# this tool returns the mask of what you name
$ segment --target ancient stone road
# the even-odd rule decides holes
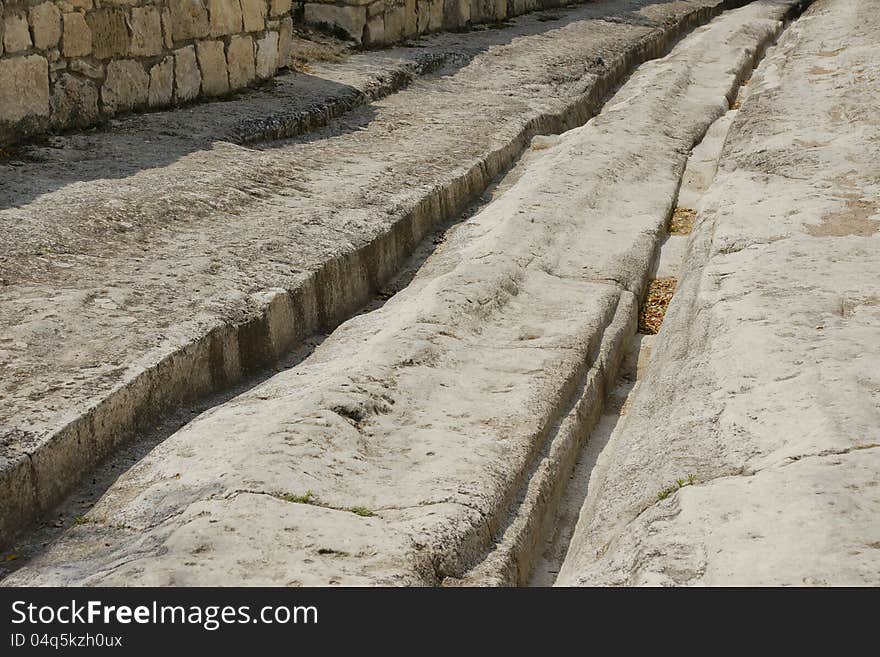
[[[880,288],[880,117],[880,1],[850,0],[800,0],[759,0],[733,10],[714,2],[599,3],[556,13],[556,26],[527,16],[500,30],[434,37],[428,48],[359,55],[343,65],[325,65],[323,79],[347,79],[339,113],[325,128],[253,148],[215,140],[244,130],[235,110],[254,117],[286,100],[263,96],[189,110],[127,119],[105,134],[71,135],[4,167],[3,359],[4,498],[0,508],[6,538],[46,508],[52,514],[14,539],[22,565],[4,584],[430,584],[877,584],[880,580]],[[93,468],[99,457],[168,414],[180,398],[192,404],[277,362],[321,329],[330,333],[314,351],[155,440],[134,461]],[[638,307],[652,278],[678,281],[659,336],[636,337]],[[667,235],[672,214],[696,218],[690,235]],[[300,123],[290,111],[275,121],[250,121],[251,129]],[[100,172],[127,151],[115,182]],[[189,137],[180,136],[212,115],[217,122]],[[96,490],[75,480],[94,470]],[[156,164],[163,144],[180,150]]]

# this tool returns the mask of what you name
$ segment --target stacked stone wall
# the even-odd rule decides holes
[[[89,126],[120,112],[185,103],[200,97],[220,96],[276,74],[288,62],[292,33],[291,0],[0,0],[0,144],[49,130]]]
[[[352,39],[367,46],[377,46],[393,44],[421,34],[443,30],[461,30],[472,24],[501,22],[508,18],[531,11],[562,6],[573,1],[553,0],[331,0],[326,2],[316,1],[304,3],[303,17],[306,23],[328,25],[344,32]]]
[[[331,2],[306,2],[290,0],[0,0],[0,147],[38,133],[93,125],[120,112],[172,106],[200,98],[221,96],[273,75],[289,63],[294,17],[311,25],[328,27],[369,48],[396,43],[427,32],[462,29],[473,23],[492,23],[536,9],[561,6],[560,0],[339,0]]]

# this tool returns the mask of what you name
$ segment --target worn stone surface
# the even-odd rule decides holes
[[[44,2],[31,8],[29,12],[29,20],[33,36],[33,43],[36,48],[44,50],[55,47],[61,38],[61,13],[54,2]]]
[[[14,340],[2,356],[10,374],[0,384],[18,382],[15,394],[4,388],[0,412],[13,431],[3,434],[4,454],[16,455],[23,444],[39,446],[50,435],[62,450],[37,467],[41,504],[69,482],[69,475],[89,470],[94,459],[126,435],[131,417],[154,403],[164,409],[238,381],[242,363],[264,363],[262,353],[224,344],[220,350],[230,362],[208,378],[185,371],[204,356],[210,327],[245,321],[264,306],[251,292],[273,288],[296,289],[328,259],[351,252],[390,230],[419,198],[432,208],[427,216],[455,210],[515,155],[536,128],[560,130],[583,111],[583,93],[596,89],[595,75],[606,75],[605,60],[626,71],[622,57],[644,56],[644,43],[663,38],[682,15],[717,4],[715,0],[653,5],[637,23],[602,20],[620,9],[615,0],[567,10],[551,31],[536,17],[525,17],[501,32],[436,35],[413,48],[353,55],[344,63],[310,63],[310,74],[279,77],[270,90],[255,90],[234,101],[118,119],[107,132],[57,137],[51,153],[28,148],[26,162],[6,169],[0,177],[0,239],[7,258],[1,265],[10,312],[0,312],[0,328]],[[361,274],[331,291],[321,322],[335,322],[370,296],[370,275]],[[270,142],[268,149],[241,148],[232,144],[309,129],[350,104],[369,103],[305,139]],[[65,451],[81,418],[96,429],[88,437],[95,449]],[[176,79],[193,72],[196,91],[199,81],[193,48]],[[206,220],[212,227],[210,243],[193,244],[187,226],[203,234]],[[25,288],[42,299],[39,308],[16,303]],[[295,346],[283,328],[266,344]],[[296,271],[276,257],[274,246],[291,255]],[[409,81],[407,89],[380,101],[382,95]],[[443,74],[420,81],[412,79],[419,71]],[[14,498],[0,495],[0,517]],[[55,337],[47,342],[41,328],[48,321]],[[304,323],[279,321],[279,326],[313,326],[306,317]],[[83,415],[83,408],[98,408],[97,417]],[[123,371],[110,363],[135,363]],[[388,160],[408,163],[388,169]],[[430,106],[431,120],[419,120]],[[54,298],[48,290],[67,290]],[[65,472],[52,467],[66,462]]]
[[[618,340],[633,328],[635,300],[674,198],[687,152],[722,108],[737,73],[747,68],[756,45],[779,25],[772,21],[744,21],[724,35],[710,34],[669,72],[622,90],[616,108],[563,138],[482,211],[460,226],[409,285],[379,309],[348,321],[303,362],[178,430],[117,481],[88,514],[93,521],[78,525],[11,580],[105,583],[302,583],[435,583],[445,576],[459,576],[486,554],[544,440],[568,413],[571,396],[584,376],[593,395],[601,393]],[[452,43],[472,43],[470,54],[385,100],[374,101],[323,131],[254,149],[218,142],[203,114],[186,113],[202,129],[203,146],[182,157],[161,140],[146,146],[174,162],[166,167],[139,168],[107,206],[84,184],[76,207],[67,206],[68,229],[138,215],[137,234],[117,230],[102,251],[154,246],[135,262],[116,257],[115,282],[102,278],[104,293],[89,297],[79,312],[140,317],[125,334],[126,341],[180,306],[204,323],[232,297],[240,320],[249,289],[284,306],[287,286],[314,285],[326,299],[349,295],[369,277],[344,274],[349,258],[339,246],[340,229],[347,244],[383,244],[363,267],[393,267],[395,248],[408,249],[392,227],[409,215],[418,239],[445,203],[456,212],[512,158],[537,120],[552,130],[574,115],[585,121],[584,93],[558,81],[582,79],[585,64],[600,57],[627,72],[620,59],[672,38],[667,14],[636,22],[596,20],[584,9],[581,18],[548,32],[538,20],[525,19],[532,33],[504,34],[457,35],[416,50],[421,58],[448,51]],[[137,280],[169,272],[144,288],[161,294],[161,313],[146,312],[127,279],[126,267],[147,267]],[[6,213],[17,237],[35,206]],[[317,280],[305,274],[330,253],[336,266]],[[306,314],[268,323],[277,328],[316,321]],[[604,67],[590,70],[589,92],[601,95],[596,82],[606,72]],[[316,504],[288,502],[312,489]],[[225,103],[216,117],[233,115],[236,105]],[[326,80],[331,67],[315,69],[313,77]],[[308,305],[289,305],[289,312],[308,313]],[[196,330],[165,326],[164,335]],[[428,106],[433,121],[419,121]],[[368,53],[349,65],[372,61]]]
[[[197,43],[196,49],[199,66],[202,76],[202,92],[207,95],[221,95],[229,91],[229,77],[227,71],[227,64],[224,43],[219,41],[201,41]]]
[[[231,89],[237,89],[249,85],[255,78],[255,56],[253,39],[249,36],[233,36],[227,48],[228,81]]]
[[[161,14],[161,19],[162,25],[164,46],[169,50],[174,47],[173,33],[173,29],[171,25],[171,12],[167,7],[162,9]]]
[[[150,107],[157,107],[166,105],[170,103],[173,97],[174,83],[174,57],[168,55],[159,63],[153,66],[150,70],[150,77],[148,97],[148,103]]]
[[[230,35],[242,31],[243,20],[241,6],[239,0],[208,0],[208,9],[210,17],[211,35],[216,36]]]
[[[92,34],[84,15],[80,12],[64,13],[63,18],[62,52],[65,57],[82,57],[90,54],[92,50]]]
[[[94,56],[100,59],[115,57],[128,54],[130,39],[124,11],[116,8],[94,10],[86,14],[86,20],[92,34],[92,47]]]
[[[180,102],[188,101],[193,99],[199,94],[201,83],[201,76],[197,63],[195,47],[187,46],[175,51],[175,99]]]
[[[442,24],[445,29],[452,29],[465,26],[470,20],[470,0],[444,0],[443,5],[443,19]]]
[[[279,33],[270,31],[263,37],[256,40],[256,64],[255,71],[257,77],[264,79],[274,76],[279,66]]]
[[[362,6],[341,6],[319,3],[304,3],[304,19],[307,23],[321,25],[336,26],[347,34],[357,43],[361,42],[366,21],[366,8]]]
[[[790,28],[750,80],[748,92],[727,136],[717,175],[703,199],[679,284],[632,405],[605,450],[609,452],[583,509],[575,537],[560,576],[559,584],[707,585],[877,585],[880,581],[880,443],[878,439],[880,368],[880,117],[874,109],[880,89],[880,55],[876,47],[880,21],[874,1],[820,0]],[[691,474],[696,481],[679,489],[675,481]]]
[[[384,25],[383,39],[385,43],[392,43],[397,42],[404,38],[406,31],[406,7],[402,1],[387,4],[383,15]]]
[[[175,42],[189,39],[206,37],[210,31],[210,23],[207,10],[202,0],[169,0],[169,4],[171,19],[172,35]]]
[[[292,47],[292,37],[293,23],[291,18],[288,17],[281,20],[279,26],[279,68],[286,68],[290,63]]]
[[[269,16],[274,17],[278,17],[286,15],[289,13],[292,7],[292,0],[269,0]]]
[[[147,6],[143,7],[136,7],[131,10],[131,20],[130,25],[132,35],[131,39],[130,54],[136,56],[154,56],[162,53],[164,46],[160,10],[156,7]]]
[[[367,19],[362,38],[364,44],[371,45],[383,44],[385,41],[385,19],[384,14],[378,14]]]
[[[267,4],[266,0],[240,0],[244,30],[248,32],[255,32],[265,30],[265,20],[267,12]]]
[[[49,115],[49,96],[48,61],[37,54],[0,59],[0,123],[14,123],[27,117],[40,117]]]
[[[95,64],[83,59],[74,59],[69,62],[69,67],[72,72],[75,72],[94,79],[102,79],[104,76],[104,66],[101,64]]]
[[[99,118],[99,95],[97,87],[92,81],[83,79],[63,72],[54,83],[51,100],[52,121],[54,125],[60,128],[75,127],[84,127],[94,124]]]
[[[27,17],[27,15],[23,10],[8,14],[5,18],[4,25],[3,40],[5,51],[11,53],[27,50],[32,44]]]
[[[106,109],[112,113],[133,109],[147,104],[148,98],[150,79],[143,66],[140,62],[133,60],[114,60],[107,65],[106,78],[101,90],[101,100]]]

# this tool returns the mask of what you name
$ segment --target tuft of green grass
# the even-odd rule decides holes
[[[314,494],[311,490],[307,490],[305,494],[301,495],[296,495],[289,493],[283,493],[278,495],[279,498],[291,503],[308,504],[314,504]]]
[[[356,507],[351,507],[347,510],[361,517],[372,517],[376,515],[373,511],[368,508],[360,506],[354,506]]]
[[[697,482],[695,475],[689,474],[686,479],[684,478],[680,478],[676,479],[675,486],[671,486],[660,490],[657,494],[658,501],[661,501],[669,497],[673,492],[686,486],[693,485]]]
[[[73,520],[73,524],[76,525],[83,525],[88,523],[92,520],[85,516],[76,516]]]

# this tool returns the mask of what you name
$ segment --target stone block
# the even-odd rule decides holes
[[[56,47],[61,37],[61,13],[54,2],[44,2],[31,8],[29,14],[29,21],[33,35],[33,43],[36,48],[44,50]]]
[[[92,33],[92,48],[94,56],[100,59],[105,59],[127,54],[129,49],[130,41],[128,28],[125,19],[126,15],[124,10],[116,8],[97,9],[85,15],[86,21]]]
[[[454,29],[466,26],[470,21],[470,0],[445,0],[443,4],[443,29]]]
[[[404,37],[409,38],[418,34],[418,15],[417,10],[418,4],[418,0],[405,0],[404,5]]]
[[[167,8],[163,8],[161,12],[161,18],[162,24],[164,45],[166,49],[173,49],[173,41],[171,21],[171,11]]]
[[[19,11],[6,16],[4,23],[3,40],[6,53],[13,53],[29,49],[32,45],[28,23],[27,16],[23,11]]]
[[[206,37],[211,29],[207,10],[202,0],[169,0],[169,7],[171,15],[172,38],[175,42]]]
[[[137,60],[114,60],[107,65],[106,78],[101,90],[101,101],[106,112],[113,113],[137,108],[147,104],[150,79],[144,68]]]
[[[256,61],[255,70],[257,78],[268,79],[275,75],[279,67],[279,33],[272,31],[268,31],[264,37],[257,39],[256,44]]]
[[[269,5],[269,15],[274,18],[275,18],[289,14],[292,8],[292,0],[270,0]]]
[[[308,24],[325,26],[341,30],[358,43],[362,42],[366,19],[366,6],[340,6],[317,3],[305,3],[304,8],[304,21]]]
[[[428,22],[427,31],[438,31],[443,29],[444,19],[444,0],[427,0],[429,6],[427,10],[428,18]]]
[[[400,42],[404,37],[406,32],[406,8],[404,4],[394,4],[386,7],[385,15],[384,42],[388,44]]]
[[[131,41],[130,54],[136,56],[154,56],[162,53],[164,45],[162,33],[161,16],[159,9],[152,6],[145,6],[132,8],[130,21],[131,33]]]
[[[170,104],[173,94],[174,70],[174,58],[171,56],[167,56],[159,63],[153,66],[150,70],[150,77],[148,99],[148,105],[151,107],[158,107]]]
[[[218,40],[211,41],[201,41],[197,43],[196,49],[199,67],[201,71],[202,85],[202,94],[214,96],[225,94],[229,91],[229,83],[224,43]]]
[[[208,0],[208,8],[210,19],[210,32],[211,36],[222,36],[234,34],[241,32],[243,28],[243,23],[242,12],[239,0]]]
[[[384,24],[385,26],[384,14],[378,14],[368,19],[363,34],[362,40],[364,45],[371,46],[377,46],[385,43],[385,39]]]
[[[498,15],[498,8],[497,4],[499,0],[470,0],[470,20],[474,23],[480,23],[491,22],[503,19],[505,15]],[[504,0],[505,6],[505,14],[506,12],[506,0]]]
[[[249,32],[264,31],[265,25],[267,10],[267,5],[266,0],[240,0],[243,20],[244,31]]]
[[[417,32],[420,34],[427,32],[429,30],[430,22],[430,16],[431,4],[430,0],[417,0],[418,5],[417,18]]]
[[[31,55],[0,59],[0,123],[12,124],[26,118],[48,116],[50,108],[49,95],[49,77],[48,62],[43,56]]]
[[[227,48],[227,60],[230,88],[234,90],[244,87],[251,83],[255,77],[255,63],[253,39],[249,36],[233,36]]]
[[[292,52],[292,27],[293,21],[289,16],[280,21],[279,28],[279,68],[285,68],[289,66]]]
[[[384,16],[385,11],[387,6],[386,0],[376,0],[367,6],[367,20],[375,16]]]
[[[95,123],[99,117],[99,94],[95,83],[66,73],[60,73],[52,88],[51,105],[51,123],[56,128],[86,127]]]
[[[201,77],[197,62],[195,48],[190,45],[175,51],[174,55],[175,61],[175,100],[179,102],[189,101],[199,95],[201,84]]]
[[[90,54],[92,50],[92,33],[86,21],[85,16],[81,13],[76,12],[74,13],[64,13],[63,18],[62,52],[65,57],[77,57],[86,56]]]

